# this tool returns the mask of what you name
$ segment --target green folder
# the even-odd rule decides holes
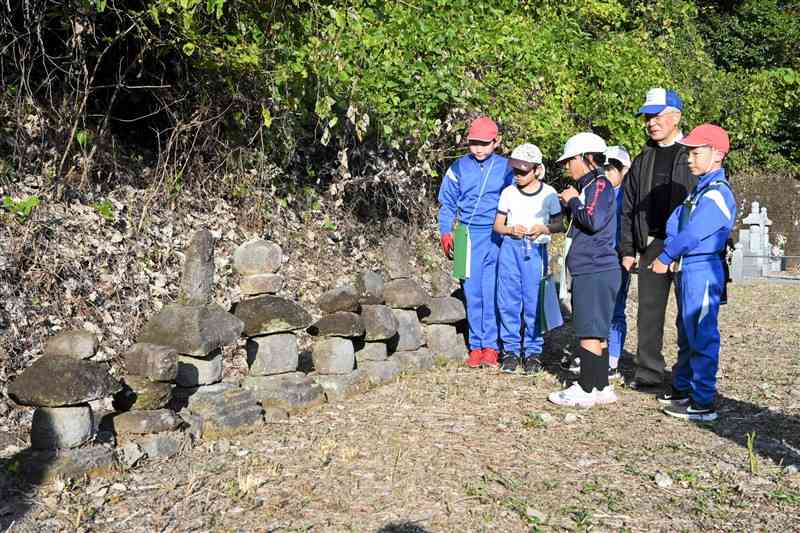
[[[467,225],[458,223],[453,227],[454,244],[453,277],[462,280],[469,278],[470,274],[470,266],[471,246],[469,232]]]

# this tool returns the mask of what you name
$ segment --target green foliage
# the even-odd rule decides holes
[[[703,0],[424,0],[402,1],[352,0],[163,0],[84,0],[62,3],[32,0],[2,22],[9,58],[64,57],[57,70],[44,61],[21,65],[0,58],[4,87],[0,103],[29,101],[70,122],[51,127],[57,136],[75,130],[75,146],[86,154],[91,146],[118,146],[152,154],[145,163],[164,167],[153,173],[171,195],[197,183],[230,185],[234,180],[206,180],[209,169],[259,171],[270,161],[293,174],[292,183],[256,181],[252,186],[276,188],[292,204],[304,202],[304,195],[290,193],[311,185],[321,195],[334,191],[349,200],[362,194],[359,206],[392,201],[407,210],[434,190],[445,166],[464,151],[463,136],[470,118],[485,113],[501,122],[504,152],[521,142],[536,142],[551,162],[568,136],[589,128],[636,153],[646,140],[643,123],[634,115],[648,87],[661,86],[677,89],[686,102],[685,130],[701,122],[716,122],[730,130],[734,147],[728,163],[735,169],[768,167],[786,172],[800,169],[800,22],[796,4],[779,0],[714,2]],[[44,34],[62,36],[48,41],[39,40],[27,27],[42,20]],[[70,157],[49,166],[60,178],[68,172]],[[84,19],[91,12],[91,27],[64,26],[61,21]],[[25,140],[21,117],[2,115]],[[233,198],[247,198],[249,189],[233,185],[229,192]],[[373,166],[376,159],[397,163],[389,170]],[[125,136],[122,143],[101,138],[110,135]],[[94,179],[101,182],[113,172],[98,172]],[[12,160],[12,167],[30,171]]]
[[[106,199],[96,203],[93,206],[96,212],[103,218],[108,221],[113,221],[115,218],[115,211],[114,206],[112,202]]]
[[[26,222],[35,207],[39,205],[39,196],[30,196],[23,200],[15,200],[9,196],[4,196],[2,199],[2,207],[17,216],[22,223]]]

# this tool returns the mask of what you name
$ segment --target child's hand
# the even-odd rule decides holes
[[[651,263],[650,267],[654,273],[661,274],[666,274],[670,268],[669,266],[663,263],[657,258]]]
[[[573,186],[569,186],[560,193],[559,196],[560,199],[563,204],[567,204],[573,198],[579,197],[579,193]]]
[[[516,237],[523,237],[527,234],[527,230],[525,226],[521,225],[514,225],[511,229],[511,234]]]
[[[529,235],[533,238],[537,238],[541,235],[548,235],[549,233],[547,226],[543,224],[534,224],[529,231]]]

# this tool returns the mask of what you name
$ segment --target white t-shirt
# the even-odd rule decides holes
[[[532,193],[523,192],[515,185],[511,185],[505,188],[501,193],[498,206],[498,213],[506,215],[506,226],[521,225],[529,229],[536,224],[548,224],[551,217],[560,214],[562,209],[555,189],[547,184],[541,183],[539,189]],[[540,235],[534,242],[538,244],[547,244],[550,240],[550,235]]]

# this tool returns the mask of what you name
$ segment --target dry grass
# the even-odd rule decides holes
[[[587,410],[560,409],[546,402],[546,394],[559,385],[555,372],[561,347],[557,338],[547,342],[552,372],[533,379],[459,367],[438,368],[293,418],[288,425],[272,425],[234,441],[224,454],[210,442],[168,463],[151,464],[113,480],[126,488],[97,498],[86,483],[70,490],[40,489],[32,509],[13,531],[68,530],[91,531],[376,531],[390,522],[411,522],[404,531],[785,531],[796,530],[800,498],[800,475],[787,473],[779,462],[800,463],[800,377],[798,314],[799,285],[755,284],[732,287],[731,303],[722,312],[723,350],[719,385],[721,420],[712,426],[695,426],[663,416],[653,398],[622,389],[619,404]],[[674,353],[674,330],[667,328],[667,353]],[[669,476],[672,485],[661,489],[654,479]],[[554,421],[545,424],[538,414],[551,413]],[[576,413],[577,422],[564,421],[567,413]],[[748,453],[748,434],[756,435]],[[629,311],[635,311],[635,293]]]

